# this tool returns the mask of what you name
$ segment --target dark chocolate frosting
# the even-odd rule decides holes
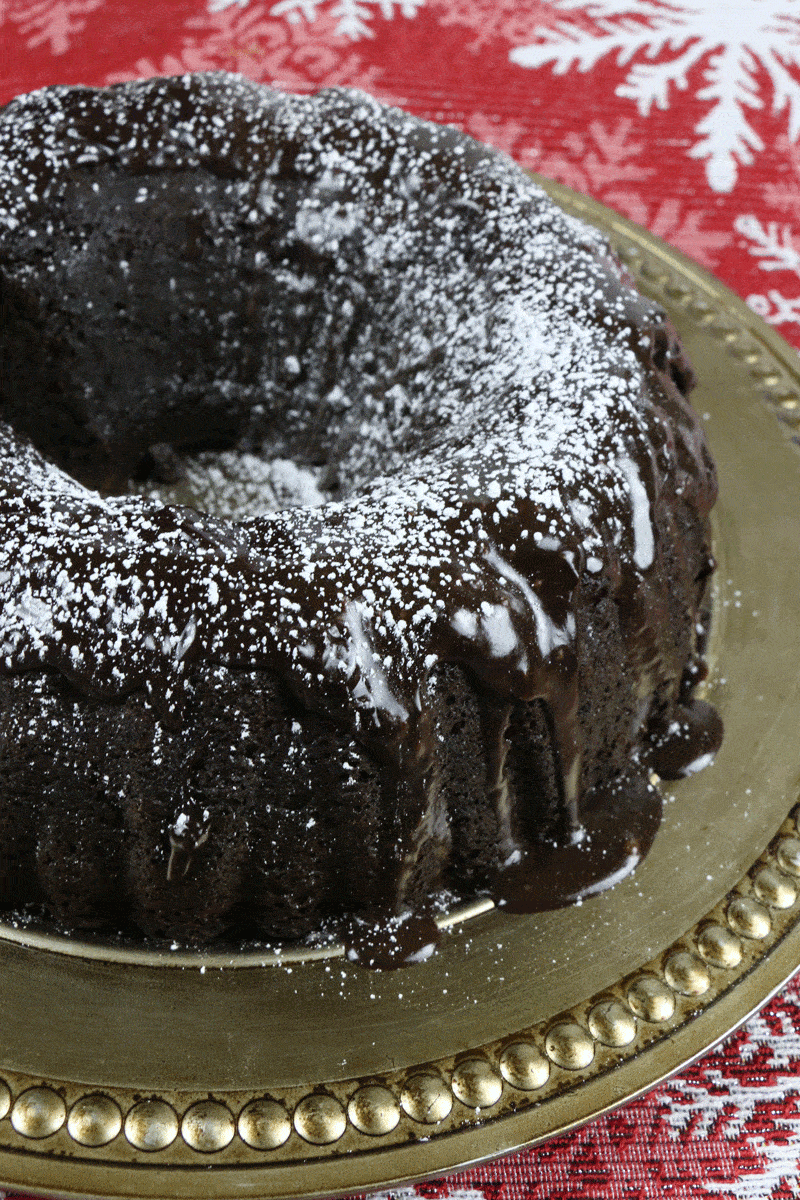
[[[5,672],[55,670],[83,695],[111,700],[144,689],[167,731],[192,719],[191,664],[202,661],[271,671],[305,710],[323,711],[351,733],[394,782],[399,825],[420,828],[431,796],[435,735],[428,698],[431,675],[443,662],[463,666],[482,699],[486,755],[497,813],[506,809],[505,739],[514,706],[544,700],[551,725],[565,816],[558,844],[527,844],[508,819],[501,893],[512,907],[546,907],[589,892],[635,865],[655,832],[658,804],[646,779],[652,766],[674,778],[719,745],[717,716],[690,698],[701,669],[703,590],[711,566],[706,523],[716,492],[715,473],[696,417],[686,399],[692,372],[662,311],[635,291],[598,234],[566,216],[509,159],[449,129],[425,123],[355,92],[334,89],[309,98],[282,95],[231,76],[196,76],[127,84],[105,90],[52,88],[12,102],[0,116],[0,273],[5,311],[0,450],[0,658]],[[116,492],[158,460],[164,445],[180,452],[237,444],[323,467],[323,506],[294,508],[239,522]],[[595,652],[579,634],[575,614],[599,585],[616,605],[639,706],[629,732],[628,771],[601,787],[585,777],[580,663]],[[209,830],[189,797],[176,806],[170,870],[180,875]],[[664,591],[671,572],[693,598],[677,616]],[[408,867],[408,847],[400,845],[392,877]]]

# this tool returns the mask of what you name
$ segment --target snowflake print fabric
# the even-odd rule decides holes
[[[557,11],[564,14],[555,25],[541,29],[536,43],[512,49],[511,60],[526,68],[550,66],[560,75],[573,67],[586,72],[610,57],[628,70],[615,94],[633,100],[645,118],[653,107],[669,109],[677,91],[692,89],[708,109],[694,126],[697,138],[688,153],[705,162],[708,183],[715,191],[730,192],[736,184],[739,168],[767,148],[750,120],[752,114],[766,105],[759,74],[765,73],[771,86],[773,112],[786,114],[789,136],[794,142],[800,133],[800,84],[790,69],[800,67],[800,15],[789,0],[753,0],[732,6],[723,21],[719,0],[698,0],[686,5],[650,0],[601,0],[587,5],[575,0],[558,0]]]
[[[800,347],[800,0],[419,0],[8,0],[0,9],[4,53],[0,58],[0,104],[18,93],[55,83],[99,85],[152,75],[223,69],[302,94],[333,85],[357,86],[420,116],[455,125],[478,139],[494,144],[522,164],[592,196],[651,230],[724,280],[795,347]],[[446,1179],[387,1192],[383,1200],[776,1200],[798,1200],[800,1188],[800,989],[794,983],[734,1037],[671,1082],[613,1114],[540,1148]]]
[[[325,4],[323,0],[279,0],[270,8],[274,17],[285,17],[290,23],[298,23],[302,20],[310,22],[315,21],[324,9],[335,19],[336,33],[354,40],[374,36],[371,26],[371,21],[377,10],[382,16],[391,19],[396,9],[404,16],[412,16],[424,0],[403,0],[398,5],[389,0],[338,0],[334,3]],[[210,0],[210,10],[215,13],[236,4],[243,8],[249,0]]]

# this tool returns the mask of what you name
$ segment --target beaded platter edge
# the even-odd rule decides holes
[[[187,1163],[186,1153],[223,1164],[305,1160],[320,1155],[427,1140],[537,1106],[651,1048],[727,993],[800,921],[800,805],[785,820],[773,841],[736,888],[676,943],[609,990],[548,1021],[461,1055],[378,1077],[320,1084],[272,1095],[168,1093],[144,1097],[130,1089],[88,1090],[70,1082],[44,1081],[4,1070],[0,1084],[0,1146],[6,1149],[25,1147],[49,1155],[104,1149],[104,1157],[131,1163],[182,1147],[181,1162]]]
[[[800,804],[790,812],[771,842],[737,886],[669,948],[606,991],[545,1022],[462,1054],[379,1076],[311,1084],[266,1095],[247,1092],[141,1094],[132,1089],[87,1087],[76,1083],[28,1076],[0,1067],[0,1151],[58,1159],[133,1166],[158,1162],[166,1166],[270,1167],[430,1141],[541,1106],[657,1046],[729,993],[800,923]],[[796,379],[752,332],[711,301],[705,289],[653,251],[649,235],[631,241],[627,221],[609,234],[630,272],[647,293],[682,311],[746,369],[755,388],[795,441],[800,441],[800,391]],[[593,203],[548,184],[556,199],[590,222],[597,214]]]

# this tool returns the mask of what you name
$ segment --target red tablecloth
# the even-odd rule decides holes
[[[507,151],[523,164],[597,197],[660,235],[718,274],[797,347],[800,338],[800,0],[425,0],[4,0],[0,99],[50,83],[103,84],[132,77],[224,68],[298,92],[333,84],[359,85],[420,115],[452,123]],[[666,1086],[569,1136],[471,1172],[393,1195],[461,1200],[644,1200],[648,1198],[796,1198],[800,1195],[800,988],[794,983],[728,1043]]]

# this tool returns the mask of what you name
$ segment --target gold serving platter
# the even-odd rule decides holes
[[[774,992],[800,965],[800,849],[797,721],[800,710],[800,544],[797,507],[800,464],[793,441],[800,430],[800,370],[795,354],[728,290],[673,249],[598,204],[548,182],[547,189],[567,211],[591,221],[611,238],[643,290],[662,302],[679,328],[702,381],[695,397],[720,468],[721,495],[716,518],[717,578],[709,696],[725,718],[726,740],[713,769],[668,789],[665,820],[649,858],[633,877],[577,908],[529,916],[505,916],[487,902],[450,915],[439,953],[412,968],[387,974],[349,964],[339,946],[299,952],[229,955],[115,950],[0,926],[0,1182],[9,1187],[65,1196],[136,1197],[309,1197],[386,1186],[463,1166],[561,1133],[650,1087],[723,1037]]]

